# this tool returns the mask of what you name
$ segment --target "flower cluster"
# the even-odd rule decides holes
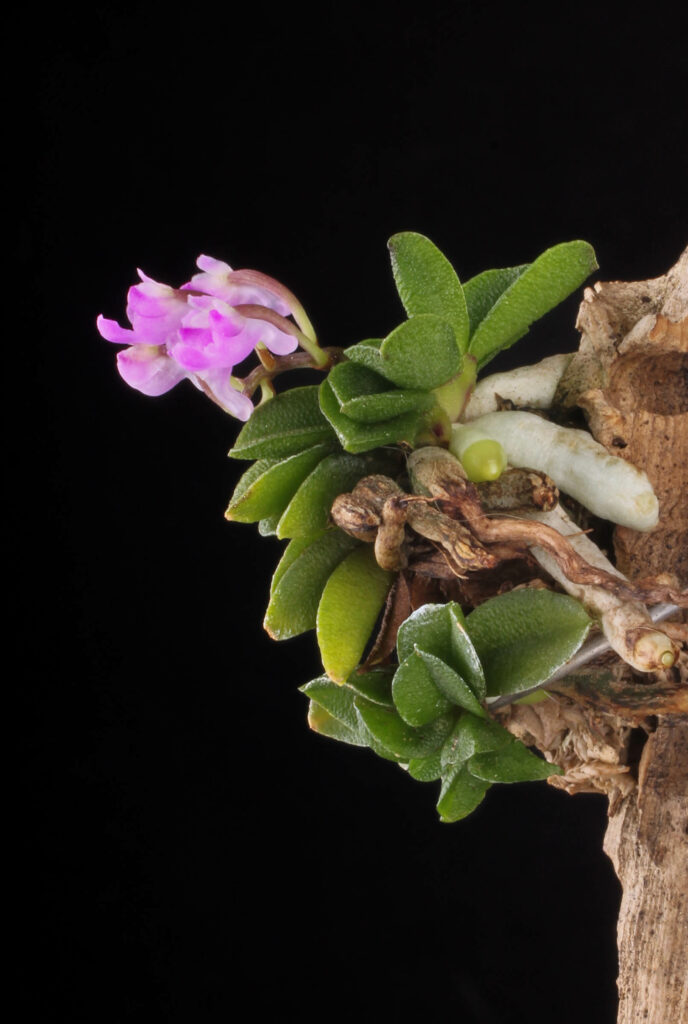
[[[253,411],[252,399],[242,392],[243,382],[231,373],[258,345],[279,356],[293,352],[301,340],[310,349],[314,342],[314,335],[300,305],[291,293],[276,281],[255,271],[234,271],[224,262],[202,255],[196,260],[200,271],[178,289],[158,282],[139,271],[140,281],[128,290],[126,313],[133,328],[123,328],[116,321],[99,316],[97,322],[99,332],[106,340],[129,346],[116,355],[119,373],[129,385],[149,396],[162,395],[184,379],[188,379],[229,413],[242,420],[247,420]],[[295,315],[308,336],[286,317]]]

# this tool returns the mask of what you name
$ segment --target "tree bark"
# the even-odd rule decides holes
[[[671,672],[613,683],[592,699],[594,718],[590,714],[591,686],[568,690],[588,730],[604,723],[618,774],[604,846],[623,886],[618,926],[619,972],[619,1024],[688,1024],[688,659],[685,650]],[[617,527],[614,539],[617,566],[631,579],[670,573],[684,586],[688,580],[688,249],[666,276],[648,282],[599,284],[586,292],[577,321],[582,334],[580,350],[562,380],[557,396],[561,408],[583,407],[593,435],[611,451],[647,471],[660,503],[660,525],[645,535]],[[632,729],[637,737],[649,734],[638,760],[633,757]],[[630,787],[629,773],[638,783]]]

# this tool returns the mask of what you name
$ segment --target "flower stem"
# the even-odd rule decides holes
[[[302,368],[309,368],[327,370],[332,366],[341,361],[343,350],[337,346],[318,350],[325,356],[325,363],[315,363],[309,352],[296,352],[283,356],[275,356],[271,354],[272,367],[263,364],[255,368],[241,382],[242,392],[250,398],[260,386],[265,397],[264,382],[270,385],[274,378],[285,371]]]

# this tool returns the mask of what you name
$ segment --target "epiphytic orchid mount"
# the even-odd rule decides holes
[[[406,316],[384,338],[362,339],[346,348],[321,347],[302,305],[286,287],[264,274],[200,256],[198,273],[177,289],[145,276],[128,293],[129,330],[101,316],[97,324],[104,339],[122,345],[117,366],[125,382],[147,395],[161,395],[186,378],[228,413],[245,422],[229,455],[250,462],[230,500],[226,517],[288,542],[272,578],[264,625],[270,637],[281,641],[315,629],[324,672],[300,688],[309,701],[308,722],[313,731],[395,761],[416,781],[441,781],[437,806],[442,821],[456,821],[474,810],[492,784],[546,779],[575,792],[576,776],[565,753],[513,710],[560,702],[552,688],[562,678],[572,678],[601,655],[634,674],[668,673],[678,660],[680,636],[661,622],[688,600],[669,576],[629,582],[595,544],[595,530],[607,521],[641,533],[657,528],[660,507],[648,475],[613,446],[594,439],[569,396],[589,364],[578,354],[556,354],[514,371],[477,377],[497,354],[523,338],[532,324],[583,284],[597,266],[591,245],[578,240],[551,247],[531,263],[486,271],[461,284],[450,262],[425,236],[407,231],[389,240],[393,274]],[[311,366],[315,383],[289,389],[289,370]]]

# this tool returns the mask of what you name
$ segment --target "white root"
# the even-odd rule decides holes
[[[520,367],[511,371],[493,374],[482,379],[476,386],[467,406],[463,419],[467,422],[482,416],[499,410],[498,398],[506,399],[521,407],[547,409],[551,407],[558,383],[573,358],[573,354],[558,354],[546,358],[533,365]]]
[[[529,549],[541,566],[572,596],[581,602],[600,622],[601,627],[611,646],[623,660],[639,671],[656,671],[674,663],[677,652],[670,638],[657,629],[643,603],[625,601],[599,586],[574,583],[567,578],[552,555],[537,545]],[[523,516],[550,526],[566,537],[570,544],[587,562],[620,578],[625,579],[591,540],[582,533],[559,504],[555,509],[545,512],[528,510]]]
[[[622,458],[611,455],[584,430],[561,427],[535,414],[522,411],[500,411],[480,417],[471,424],[502,444],[510,465],[521,468],[529,468],[546,473],[562,491],[573,497],[597,516],[638,531],[648,531],[657,525],[659,516],[658,502],[647,475]]]

